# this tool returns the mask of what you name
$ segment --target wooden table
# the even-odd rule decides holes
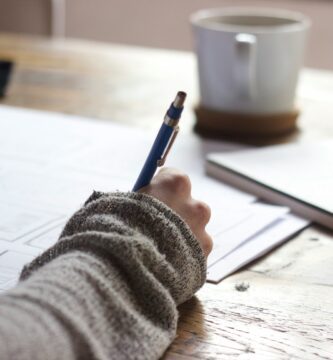
[[[177,338],[165,355],[165,359],[333,359],[333,233],[316,226],[312,226],[286,244],[218,285],[206,284],[193,299],[179,308],[181,315]],[[173,97],[176,90],[185,88],[194,106],[198,97],[197,92],[195,59],[191,53],[175,52],[74,41],[52,40],[2,34],[0,38],[0,58],[12,58],[16,65],[7,97],[0,102],[9,105],[47,110],[93,117],[107,121],[114,121],[149,128],[165,110],[165,100]],[[304,70],[300,81],[299,102],[302,113],[299,124],[300,130],[291,136],[278,139],[274,142],[298,141],[303,142],[333,136],[333,73],[315,70]],[[183,131],[190,133],[193,127],[194,117],[192,109],[189,105],[184,113]],[[242,292],[236,290],[236,285],[242,282],[249,283],[249,288]]]

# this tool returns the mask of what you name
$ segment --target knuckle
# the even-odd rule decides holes
[[[204,247],[204,251],[207,255],[212,251],[213,247],[213,243],[212,239],[208,234],[207,236],[203,246]]]
[[[205,203],[201,201],[194,201],[194,203],[192,205],[192,210],[194,214],[197,218],[201,219],[203,223],[208,223],[210,219],[211,215],[211,210],[209,206]]]
[[[213,241],[210,235],[206,232],[204,232],[200,239],[200,243],[203,251],[206,257],[210,254],[213,248]]]
[[[191,183],[189,178],[187,175],[180,173],[175,173],[167,177],[167,185],[172,188],[175,192],[181,193],[186,192],[186,193],[190,192],[191,188]]]

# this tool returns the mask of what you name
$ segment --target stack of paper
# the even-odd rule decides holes
[[[212,216],[206,230],[212,235],[214,242],[213,250],[208,258],[208,269],[207,280],[213,282],[218,282],[243,266],[266,253],[289,238],[294,234],[306,227],[310,222],[289,213],[289,208],[259,203],[255,197],[229,187],[213,179],[192,176],[194,195],[198,198],[205,199],[212,209]]]
[[[8,289],[15,284],[22,266],[55,242],[69,216],[83,203],[93,190],[109,191],[118,190],[126,191],[131,189],[144,161],[156,133],[85,119],[49,113],[0,107],[0,290]],[[206,150],[229,151],[239,148],[234,144],[204,142],[194,135],[179,136],[166,165],[181,168],[190,175],[193,185],[193,196],[206,202],[212,207],[212,218],[207,228],[214,238],[214,249],[208,261],[208,280],[216,282],[283,241],[307,225],[307,221],[298,218],[289,214],[287,208],[258,203],[255,197],[209,178],[205,177],[203,173]],[[157,118],[156,131],[160,124]]]

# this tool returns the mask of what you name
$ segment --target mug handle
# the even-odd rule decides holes
[[[240,33],[235,36],[236,55],[235,59],[234,74],[236,86],[236,91],[240,97],[250,99],[255,97],[256,91],[255,77],[256,77],[255,61],[256,57],[256,48],[257,40],[255,35],[243,33]]]

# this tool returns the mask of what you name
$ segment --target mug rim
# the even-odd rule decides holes
[[[193,26],[203,29],[230,32],[247,32],[255,34],[276,33],[307,30],[310,27],[312,23],[309,17],[300,12],[298,12],[286,9],[275,8],[249,7],[225,7],[223,8],[210,8],[198,10],[198,11],[190,15],[190,21]],[[233,17],[242,16],[247,16],[268,17],[277,19],[293,21],[294,23],[274,25],[262,25],[258,26],[217,23],[202,22],[207,19],[217,17],[219,16],[229,16]]]

